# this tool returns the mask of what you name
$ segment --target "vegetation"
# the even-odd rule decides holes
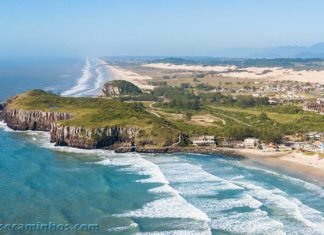
[[[160,106],[170,107],[179,110],[198,110],[200,107],[200,98],[193,93],[183,88],[166,86],[164,87],[159,87],[154,89],[153,94],[154,95],[160,97],[162,96],[168,100],[168,102],[160,103]]]
[[[124,80],[113,80],[108,82],[103,86],[110,86],[108,85],[114,86],[119,88],[120,94],[121,95],[131,95],[140,94],[142,93],[141,89],[132,83]]]
[[[42,91],[36,90],[14,97],[9,104],[9,108],[20,108],[28,110],[34,110],[68,112],[74,115],[73,119],[61,122],[71,126],[100,127],[123,126],[139,127],[141,131],[138,137],[150,142],[159,141],[165,145],[177,142],[177,137],[181,131],[191,136],[207,134],[230,139],[241,140],[247,137],[255,137],[267,142],[279,143],[284,135],[314,131],[324,132],[324,116],[303,111],[300,107],[292,105],[282,105],[272,106],[267,104],[269,100],[262,98],[255,98],[251,96],[242,96],[235,99],[231,96],[226,96],[216,93],[206,93],[194,94],[190,87],[172,87],[165,86],[156,88],[150,93],[143,93],[137,96],[118,97],[114,99],[92,98],[74,98],[62,97]],[[207,116],[212,120],[207,123],[197,121],[197,117],[203,118]],[[144,99],[156,102],[149,102],[141,103]]]
[[[111,99],[97,98],[85,98],[63,97],[40,90],[34,90],[29,92],[16,96],[9,100],[8,105],[9,109],[37,110],[41,111],[60,112],[65,112],[73,114],[73,118],[69,120],[60,121],[61,124],[72,126],[81,126],[88,128],[123,127],[129,127],[138,128],[142,131],[138,139],[148,142],[152,141],[152,145],[165,145],[176,142],[178,138],[178,132],[170,122],[160,119],[146,111],[142,103],[126,103],[115,101]]]
[[[320,58],[286,58],[264,59],[228,59],[208,57],[194,57],[178,58],[172,57],[174,58],[168,58],[148,61],[151,63],[169,63],[179,65],[185,64],[190,65],[216,66],[218,65],[223,66],[230,65],[234,65],[240,67],[276,67],[293,68],[297,68],[297,69],[301,66],[305,65],[313,69],[318,69],[323,67],[320,63],[324,61],[324,59]]]

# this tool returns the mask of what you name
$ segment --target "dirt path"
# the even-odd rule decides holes
[[[230,119],[236,122],[244,125],[250,127],[251,127],[253,126],[240,120],[236,118],[220,113],[214,113],[216,114]],[[211,107],[213,109],[217,109],[216,107],[210,106],[208,107]]]
[[[149,106],[150,111],[149,112],[159,118],[161,118],[161,115],[153,111],[154,110],[159,110],[152,106],[157,102],[152,102]]]

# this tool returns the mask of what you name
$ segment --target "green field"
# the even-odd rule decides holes
[[[58,122],[63,125],[76,126],[82,126],[88,128],[123,127],[134,127],[140,130],[138,137],[153,143],[156,145],[167,146],[171,145],[177,141],[179,133],[184,132],[191,136],[207,134],[219,137],[237,138],[252,137],[257,137],[268,142],[279,141],[284,135],[314,131],[324,132],[324,116],[313,113],[307,112],[287,106],[257,106],[248,108],[244,108],[235,106],[226,106],[209,104],[202,104],[197,110],[173,108],[167,105],[161,105],[155,102],[147,102],[143,103],[135,102],[123,102],[111,99],[99,98],[83,98],[61,97],[53,94],[38,90],[34,90],[17,96],[10,100],[7,108],[12,109],[34,110],[58,112],[65,112],[73,114],[73,119]]]
[[[269,118],[279,123],[287,123],[298,120],[298,119],[302,118],[305,114],[288,114],[271,112],[265,111],[255,108],[247,108],[231,107],[227,107],[217,106],[217,109],[223,110],[231,112],[243,112],[245,113],[259,116],[262,112],[266,113]]]
[[[154,139],[154,145],[165,145],[174,143],[178,138],[178,133],[170,123],[153,115],[145,110],[144,106],[140,103],[127,103],[115,101],[110,99],[98,98],[82,98],[64,97],[38,90],[34,90],[11,98],[8,102],[7,109],[12,109],[33,110],[55,112],[64,112],[73,114],[73,118],[68,120],[60,121],[60,125],[77,126],[81,126],[87,128],[124,127],[132,127],[140,129],[139,138],[148,139]]]

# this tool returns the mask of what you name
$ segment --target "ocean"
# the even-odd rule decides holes
[[[0,224],[27,223],[98,224],[100,228],[98,234],[289,234],[324,234],[324,190],[322,186],[296,175],[292,176],[280,170],[256,164],[240,158],[220,155],[182,154],[143,154],[131,153],[119,154],[106,150],[83,150],[65,147],[56,147],[49,143],[49,133],[27,131],[23,132],[12,131],[1,122],[0,131]],[[43,89],[67,96],[92,96],[96,94],[103,82],[111,79],[111,75],[97,59],[70,58],[61,59],[1,59],[0,64],[0,101],[21,92],[35,88]]]

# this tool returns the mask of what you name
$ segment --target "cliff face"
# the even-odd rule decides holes
[[[112,80],[114,81],[110,81],[104,84],[99,95],[99,96],[106,97],[124,95],[137,95],[142,93],[141,89],[139,88],[135,85],[134,84],[127,81],[121,80]]]
[[[105,96],[116,96],[120,95],[121,91],[120,91],[119,87],[112,85],[108,84],[104,86],[101,91],[99,95],[100,96],[104,97]]]
[[[1,119],[7,123],[8,127],[15,130],[28,130],[47,131],[51,131],[51,124],[60,120],[64,120],[72,118],[72,115],[68,113],[50,112],[32,111],[28,111],[17,109],[6,109],[2,112]]]
[[[89,149],[107,147],[115,144],[118,142],[126,144],[130,146],[137,132],[137,128],[123,128],[119,127],[101,128],[90,128],[67,126],[59,124],[58,121],[72,118],[72,114],[68,113],[32,111],[28,111],[17,109],[4,109],[4,111],[0,113],[0,119],[6,122],[9,127],[15,130],[27,130],[50,131],[51,141],[57,145],[62,146],[66,146]]]
[[[101,148],[111,146],[117,143],[117,142],[125,144],[129,146],[131,145],[137,132],[137,128],[122,128],[118,127],[102,128],[96,128],[92,129],[80,127],[60,126],[53,122],[50,133],[51,137],[51,142],[53,142],[57,145],[63,146],[65,145],[73,147],[90,149],[97,148]]]

